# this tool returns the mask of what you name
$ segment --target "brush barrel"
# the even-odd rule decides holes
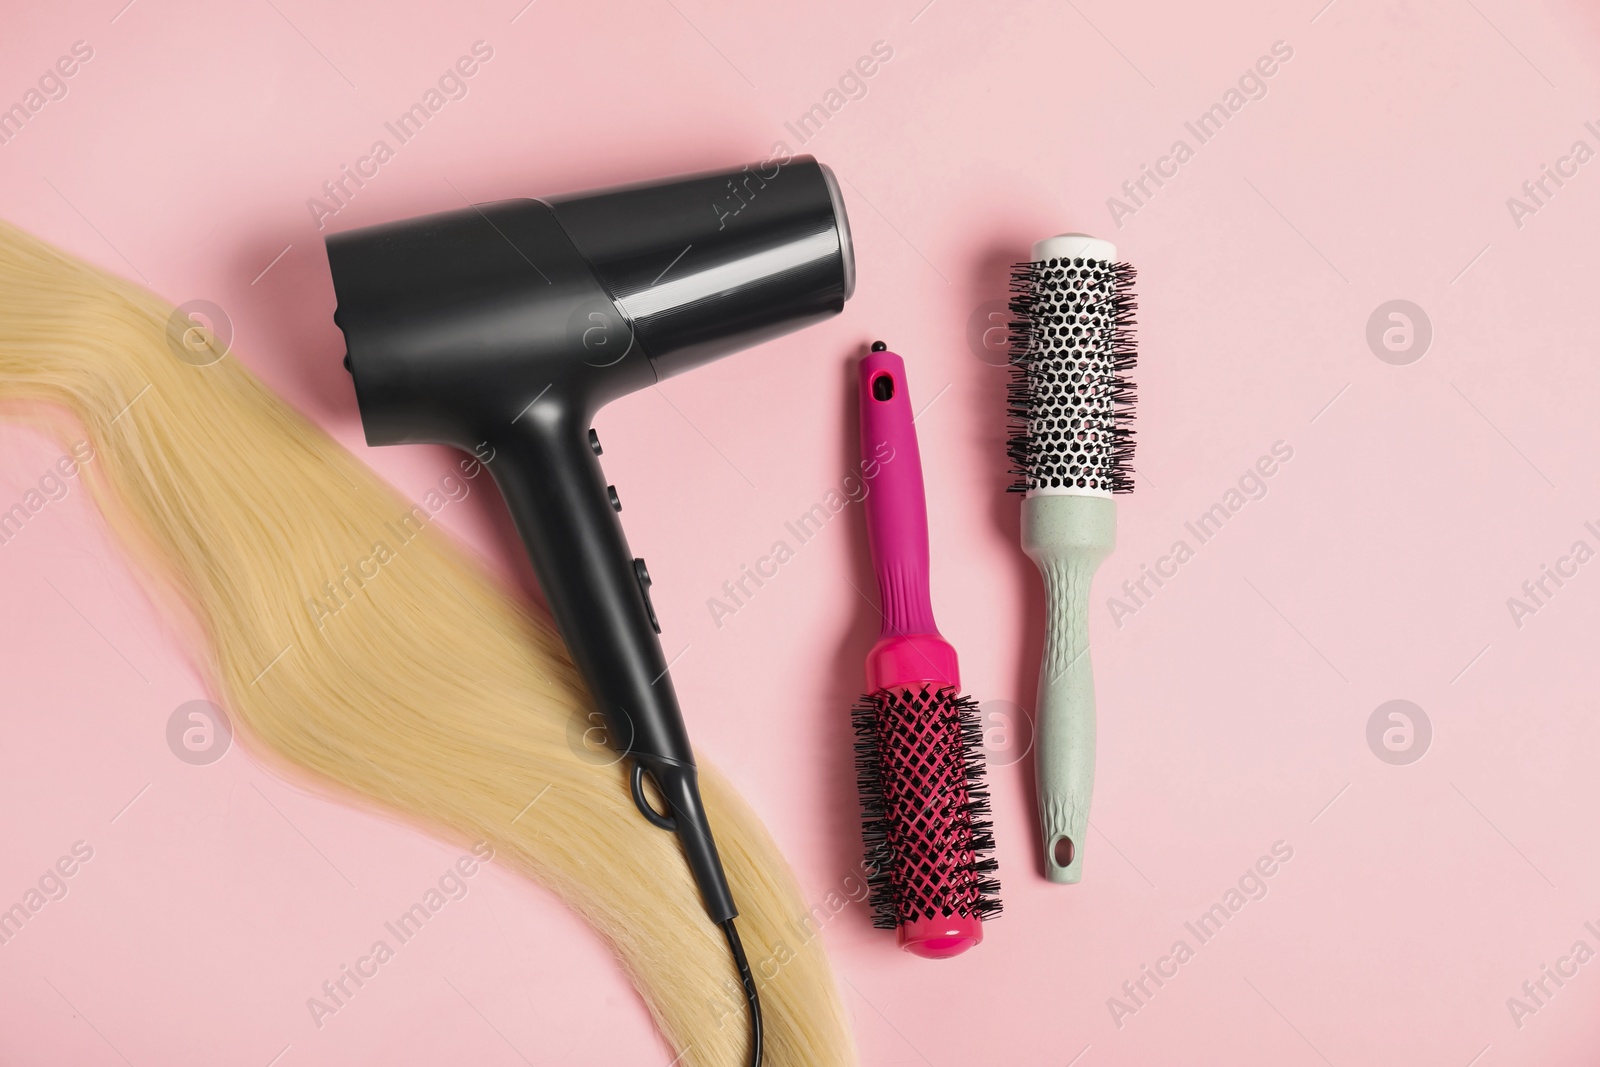
[[[1084,845],[1094,781],[1096,734],[1095,698],[1089,648],[1088,609],[1092,575],[1115,544],[1115,502],[1108,496],[1033,493],[1022,505],[1022,547],[1043,574],[1046,592],[1047,625],[1036,706],[1036,765],[1045,873],[1052,883],[1077,883],[1081,880]]]
[[[914,769],[903,755],[884,761],[883,789],[886,808],[897,823],[898,862],[917,870],[947,866],[951,857],[940,854],[937,844],[951,838],[964,817],[929,810],[928,799],[959,797],[959,804],[966,803],[965,750],[958,725],[943,722],[935,733],[924,725],[914,731],[918,741],[945,755],[941,761],[919,756]],[[960,688],[957,655],[951,644],[931,633],[881,637],[866,657],[869,692],[899,695],[947,691],[953,701]],[[903,916],[896,929],[899,948],[924,959],[950,958],[982,943],[982,922],[978,915],[947,912],[931,915]],[[923,892],[962,894],[966,887],[929,873]],[[893,738],[910,724],[903,722],[896,724],[880,723],[880,748],[895,749]],[[909,869],[892,877],[920,877]],[[892,696],[885,706],[898,707]],[[918,746],[906,744],[905,749],[915,751]]]
[[[955,648],[934,633],[882,636],[866,657],[869,693],[877,694],[876,748],[881,762],[878,769],[886,825],[897,870],[883,872],[889,880],[900,884],[899,897],[913,912],[900,912],[896,939],[900,949],[922,958],[939,959],[956,956],[983,942],[982,920],[976,912],[961,913],[961,907],[972,888],[955,869],[972,858],[967,850],[949,853],[950,841],[968,833],[969,816],[958,813],[968,801],[964,743],[959,723],[927,712],[958,697],[959,671]],[[919,697],[922,693],[945,695],[925,705]],[[924,911],[930,899],[941,903]]]

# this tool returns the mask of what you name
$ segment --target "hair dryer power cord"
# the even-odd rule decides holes
[[[721,923],[745,992],[749,1009],[751,1050],[750,1067],[760,1067],[763,1056],[763,1030],[760,1003],[755,980],[751,971],[733,919],[729,918]]]

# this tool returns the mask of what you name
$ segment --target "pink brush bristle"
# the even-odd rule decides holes
[[[888,929],[912,925],[935,934],[953,918],[983,921],[1001,912],[993,837],[977,703],[947,687],[923,687],[869,694],[853,709],[858,772],[874,925]]]

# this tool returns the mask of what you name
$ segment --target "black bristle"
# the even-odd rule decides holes
[[[1125,493],[1133,489],[1135,387],[1130,375],[1138,360],[1133,334],[1136,305],[1133,286],[1137,271],[1129,264],[1080,259],[1054,259],[1016,264],[1012,269],[1009,335],[1012,376],[1007,393],[1007,411],[1011,425],[1007,449],[1017,479],[1008,489],[1018,493],[1040,488],[1085,487]],[[1080,370],[1074,360],[1086,359],[1093,364]]]
[[[874,927],[892,929],[896,927],[894,896],[890,875],[893,859],[885,823],[885,808],[882,761],[879,756],[877,721],[880,707],[874,696],[863,697],[852,709],[852,722],[856,738],[855,747],[858,791],[862,810],[862,831],[865,850],[864,869],[867,879],[869,905],[873,912]]]
[[[890,929],[911,918],[964,913],[985,920],[1000,914],[998,863],[991,854],[995,848],[977,702],[958,696],[952,688],[922,688],[918,691],[882,692],[864,697],[852,710],[869,898],[876,927]],[[953,777],[958,795],[932,798],[948,803],[938,814],[944,837],[915,854],[905,846],[905,839],[921,828],[904,825],[905,814],[890,798],[917,788],[919,777]],[[943,885],[937,893],[929,888],[928,867],[936,863]],[[938,746],[930,753],[908,751],[913,744]]]

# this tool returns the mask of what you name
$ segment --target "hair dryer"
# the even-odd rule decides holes
[[[511,200],[329,236],[326,244],[351,371],[368,444],[443,443],[473,452],[486,462],[504,496],[557,624],[605,720],[611,745],[631,760],[632,799],[646,820],[678,835],[711,919],[724,927],[746,984],[759,1058],[759,1011],[731,919],[737,914],[701,802],[694,759],[663,654],[644,561],[633,557],[617,514],[621,503],[602,475],[592,417],[603,404],[669,376],[838,313],[854,288],[854,258],[842,199],[832,172],[807,155],[784,161],[544,200]],[[650,776],[670,810],[657,813],[643,791],[643,776]]]

